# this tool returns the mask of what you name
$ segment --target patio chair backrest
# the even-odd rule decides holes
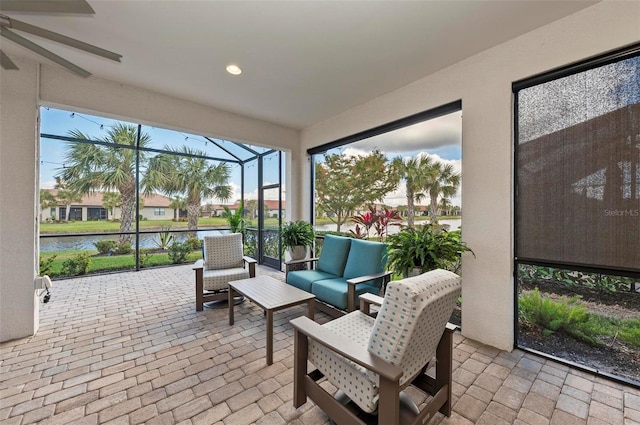
[[[212,235],[204,237],[204,250],[205,268],[211,270],[216,270],[236,268],[243,268],[243,246],[241,233],[232,233],[230,234]]]
[[[400,384],[402,385],[414,376],[435,357],[437,347],[461,291],[461,278],[452,272],[438,269],[413,277],[391,282],[387,285],[383,303],[374,325],[369,341],[368,351],[403,369],[403,374]],[[376,380],[376,376],[370,373],[370,378]]]

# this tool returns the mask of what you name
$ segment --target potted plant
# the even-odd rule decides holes
[[[450,232],[430,224],[426,224],[417,228],[411,227],[405,227],[398,233],[387,237],[388,251],[388,268],[394,273],[403,277],[423,273],[427,271],[439,268],[447,269],[455,272],[459,271],[461,255],[466,251],[473,252],[461,239],[461,234],[458,230]]]
[[[292,260],[297,260],[305,258],[307,248],[312,245],[315,239],[315,234],[312,225],[305,221],[299,220],[288,222],[282,227],[281,234],[282,242],[284,247],[287,248]]]

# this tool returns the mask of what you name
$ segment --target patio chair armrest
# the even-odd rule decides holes
[[[392,273],[390,272],[382,272],[378,273],[349,279],[346,282],[350,285],[355,285],[366,282],[372,280],[383,278],[387,282],[388,282]]]
[[[250,277],[255,277],[255,272],[257,261],[257,260],[251,257],[247,256],[243,256],[243,262],[249,266],[249,271]]]
[[[336,334],[304,316],[302,316],[290,321],[296,332],[298,332],[326,347],[332,351],[379,375],[384,379],[398,383],[403,373],[402,369],[385,361],[381,358],[369,352],[365,347],[357,345],[351,340]]]
[[[204,260],[202,259],[198,259],[194,264],[192,268],[194,270],[199,269],[203,269],[204,267]]]
[[[383,302],[384,298],[380,296],[370,293],[365,293],[361,295],[360,294],[360,298],[361,302],[364,302],[370,305],[381,306]]]
[[[384,298],[374,294],[370,293],[365,293],[359,296],[360,302],[360,311],[365,314],[370,315],[370,306],[373,305],[378,306],[378,307],[382,305]]]

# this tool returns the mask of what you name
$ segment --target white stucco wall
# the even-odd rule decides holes
[[[502,349],[512,349],[514,342],[513,232],[512,227],[513,208],[512,137],[512,82],[561,66],[640,41],[640,1],[604,1],[566,18],[526,34],[417,81],[405,87],[303,130],[299,162],[307,164],[305,153],[307,149],[462,98],[463,118],[462,167],[463,237],[476,254],[477,258],[466,255],[463,264],[463,335]],[[303,186],[305,200],[310,198],[308,164],[299,177],[307,183]],[[309,216],[308,201],[303,204],[305,217]]]
[[[36,175],[37,152],[36,135],[38,111],[37,105],[37,79],[38,67],[32,63],[15,60],[21,72],[8,72],[0,69],[0,285],[0,341],[9,340],[34,334],[38,330],[39,310],[39,302],[34,289],[34,278],[36,274],[37,242],[36,223],[38,212],[36,201],[37,180]]]

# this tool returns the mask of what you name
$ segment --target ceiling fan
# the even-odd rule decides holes
[[[15,31],[27,33],[73,47],[120,63],[121,55],[52,31],[17,20],[3,14],[3,12],[26,12],[52,14],[61,13],[84,14],[95,14],[93,8],[84,0],[0,0],[0,36],[12,41],[64,67],[70,71],[83,77],[89,77],[91,73],[16,33]],[[0,49],[0,66],[7,70],[17,70],[15,63]]]

